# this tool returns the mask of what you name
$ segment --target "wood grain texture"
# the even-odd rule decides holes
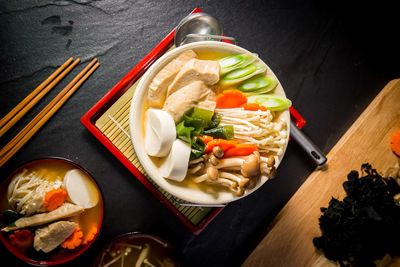
[[[378,171],[383,172],[399,163],[399,159],[391,152],[389,144],[391,135],[400,128],[400,78],[388,83],[327,155],[328,161],[324,168],[313,172],[271,223],[269,230],[264,238],[246,260],[242,266],[327,266],[334,264],[328,260],[318,251],[313,247],[312,239],[321,234],[319,229],[318,220],[321,214],[320,207],[326,207],[331,197],[343,199],[345,193],[342,184],[351,170],[360,170],[361,164],[367,162],[371,163]]]

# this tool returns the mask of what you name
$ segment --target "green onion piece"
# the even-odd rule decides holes
[[[182,140],[192,145],[192,139],[194,136],[198,136],[202,135],[205,128],[209,128],[211,124],[214,125],[213,119],[214,117],[214,112],[210,110],[199,108],[193,108],[193,107],[185,111],[183,115],[181,120],[176,126],[177,137]],[[219,124],[219,120],[218,122],[217,126]]]
[[[248,79],[237,88],[241,91],[245,93],[250,95],[254,94],[262,94],[267,93],[273,90],[277,86],[278,82],[276,78],[271,76],[259,76]]]
[[[220,75],[223,75],[229,72],[238,68],[242,68],[250,64],[255,61],[258,57],[256,54],[238,54],[240,55],[235,55],[226,57],[219,60],[218,61],[220,65]]]
[[[189,126],[197,128],[202,127],[200,128],[204,128],[206,127],[211,123],[214,112],[213,111],[200,108],[192,108],[188,110],[187,110],[182,117],[181,121],[185,121],[185,126]]]
[[[16,220],[17,220],[24,216],[12,210],[8,210],[10,209],[3,211],[2,216],[2,224],[7,226],[10,225],[14,224]]]
[[[206,131],[208,129],[219,127],[218,126],[222,118],[222,114],[216,113],[215,112],[210,123],[206,129],[205,127]]]
[[[288,99],[284,97],[278,95],[272,94],[268,94],[264,95],[254,95],[247,97],[248,103],[257,103],[257,104],[265,106],[267,108],[272,111],[279,111],[284,110],[288,108],[292,105],[292,102]]]
[[[224,78],[224,80],[233,80],[245,77],[255,72],[256,70],[256,66],[252,64],[243,68],[237,69],[233,71],[228,73]]]
[[[204,129],[203,127],[198,127],[200,128],[194,128],[196,129],[192,131],[191,134],[192,137],[199,136],[203,135]]]
[[[187,124],[188,126],[192,126],[196,128],[201,127],[203,128],[208,126],[211,123],[214,112],[213,111],[200,108],[195,108],[194,111],[191,116],[192,120],[191,124]]]
[[[219,83],[220,85],[225,86],[232,85],[246,80],[258,74],[260,74],[266,71],[266,67],[264,65],[255,63],[242,68],[233,70],[233,71],[228,73],[224,76],[221,79]]]
[[[187,127],[184,125],[184,121],[182,121],[176,126],[176,130],[177,136],[178,138],[190,144],[191,144],[191,132],[196,129],[193,127]]]
[[[192,160],[198,158],[204,154],[206,148],[206,144],[205,143],[201,138],[195,137],[194,137],[192,141],[191,147],[191,151],[190,160]]]
[[[234,138],[234,127],[231,125],[225,125],[227,126],[222,126],[214,128],[204,131],[204,134],[207,135],[211,136],[215,138],[220,138],[230,140]]]

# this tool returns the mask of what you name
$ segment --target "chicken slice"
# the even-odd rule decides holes
[[[216,84],[219,80],[220,65],[217,61],[209,60],[201,60],[194,58],[186,63],[179,72],[174,79],[168,88],[167,96],[168,96],[192,82],[192,81],[197,80],[203,81],[207,85],[211,85]]]
[[[63,205],[56,209],[52,211],[45,213],[38,214],[31,216],[27,217],[23,217],[17,220],[13,225],[5,227],[1,230],[6,232],[22,228],[35,226],[45,224],[50,222],[77,215],[81,213],[85,210],[83,207],[69,203],[64,203]]]
[[[36,229],[35,234],[34,241],[33,245],[36,251],[42,250],[43,252],[47,253],[51,251],[61,244],[65,240],[72,234],[74,230],[78,223],[66,221],[59,221],[43,227]]]
[[[159,72],[155,76],[150,84],[147,97],[150,105],[155,106],[161,106],[164,101],[166,97],[167,89],[170,84],[181,69],[190,59],[197,57],[196,53],[192,50],[187,50],[179,55],[169,63]]]
[[[216,104],[215,100],[216,96],[214,92],[210,89],[201,81],[194,81],[167,97],[166,101],[163,108],[166,111],[171,115],[176,123],[180,120],[184,112],[192,107],[199,107],[210,110],[214,111]]]

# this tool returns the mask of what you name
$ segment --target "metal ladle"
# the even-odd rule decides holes
[[[215,18],[205,13],[193,13],[181,20],[176,29],[174,42],[176,47],[193,42],[209,40],[221,40],[226,39],[232,41],[237,44],[235,38],[223,36],[223,31],[221,23]],[[309,156],[316,165],[324,165],[327,159],[323,152],[297,127],[293,121],[290,121],[290,132],[291,136]]]
[[[222,24],[215,18],[205,13],[193,13],[182,19],[176,28],[174,39],[174,43],[176,47],[189,43],[193,42],[209,40],[222,40],[224,39],[232,41],[236,44],[235,38],[230,37],[222,36],[223,32]]]

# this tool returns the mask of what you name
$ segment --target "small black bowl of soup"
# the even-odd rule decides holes
[[[60,158],[42,158],[25,163],[10,174],[0,186],[0,238],[4,246],[14,255],[24,262],[35,265],[57,265],[70,261],[85,252],[95,241],[99,235],[103,220],[104,213],[103,196],[96,182],[90,173],[79,165],[69,160]]]
[[[92,263],[92,267],[114,267],[137,266],[159,266],[178,267],[180,264],[173,245],[159,237],[147,234],[134,232],[132,233],[127,233],[120,236],[115,239],[102,249]]]

